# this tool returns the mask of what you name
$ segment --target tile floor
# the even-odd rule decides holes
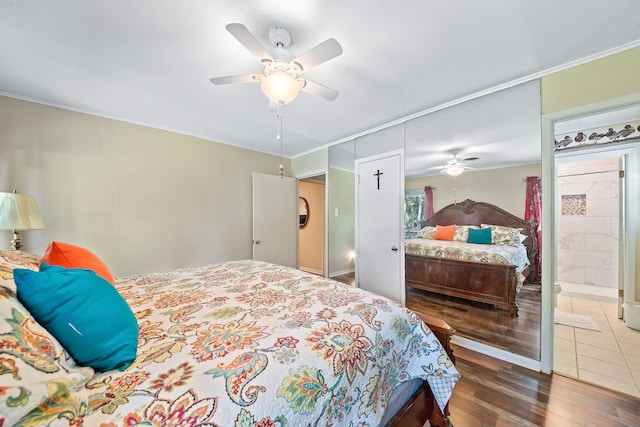
[[[599,295],[585,294],[577,287],[573,287],[567,284],[561,284],[563,291],[557,296],[557,309],[569,313],[588,315],[602,328],[602,332],[555,324],[554,355],[554,372],[607,388],[640,397],[640,331],[628,328],[624,322],[617,318],[616,290]]]

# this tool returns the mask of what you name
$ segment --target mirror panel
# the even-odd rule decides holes
[[[540,88],[536,80],[461,103],[408,121],[406,125],[405,167],[405,192],[424,195],[424,186],[431,186],[434,212],[448,205],[469,199],[494,205],[522,219],[525,214],[526,177],[541,175]],[[432,312],[448,321],[462,337],[536,360],[540,360],[540,285],[525,283],[515,297],[519,307],[519,317],[512,317],[507,313],[496,310],[491,305],[407,287],[407,306],[418,311]],[[441,173],[442,167],[453,158],[452,150],[458,152],[458,159],[477,158],[466,162],[471,168],[456,177]]]
[[[355,141],[348,141],[329,147],[328,152],[328,204],[327,208],[328,222],[328,275],[335,278],[341,275],[354,275],[355,271],[355,178],[354,174],[355,160]]]
[[[524,218],[525,198],[525,177],[541,175],[540,94],[538,81],[533,81],[446,108],[329,148],[329,204],[328,208],[329,242],[329,276],[354,271],[353,250],[355,243],[355,188],[354,161],[358,159],[401,148],[405,148],[405,190],[420,195],[426,186],[432,186],[434,212],[447,205],[469,199],[492,204],[520,218]],[[516,298],[520,303],[519,317],[511,317],[495,310],[489,305],[418,291],[407,292],[406,306],[418,311],[432,312],[448,321],[462,337],[536,360],[540,360],[540,286],[526,284]],[[478,157],[468,163],[477,170],[466,170],[456,178],[439,172],[452,157],[451,150],[459,150],[462,159]],[[491,155],[500,146],[499,155]]]
[[[299,228],[302,229],[306,226],[309,220],[309,205],[307,200],[303,197],[299,197]]]

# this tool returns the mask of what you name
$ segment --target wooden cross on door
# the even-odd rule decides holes
[[[372,174],[377,178],[377,188],[379,191],[380,187],[380,176],[384,173],[379,171],[381,170],[378,169],[376,174]]]

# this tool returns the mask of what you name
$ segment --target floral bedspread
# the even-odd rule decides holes
[[[446,241],[417,238],[405,240],[405,253],[408,254],[427,256],[484,263],[508,264],[516,266],[517,276],[517,284],[516,291],[519,292],[525,280],[525,276],[522,273],[529,264],[525,246],[491,245],[477,244],[454,241]]]
[[[429,383],[441,408],[447,403],[459,375],[434,335],[415,314],[390,300],[347,285],[274,264],[245,260],[128,278],[116,281],[117,289],[129,303],[138,320],[140,334],[137,359],[127,370],[95,374],[92,369],[76,367],[64,349],[38,325],[18,302],[10,285],[10,270],[0,285],[0,306],[4,311],[0,323],[0,341],[7,341],[0,348],[0,379],[10,379],[17,385],[0,388],[0,408],[27,408],[31,399],[38,407],[24,416],[15,412],[21,426],[59,425],[114,426],[300,426],[319,425],[378,426],[393,388],[402,382],[421,377]],[[26,381],[33,372],[41,372]]]

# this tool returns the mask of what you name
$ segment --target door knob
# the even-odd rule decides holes
[[[262,242],[259,240],[254,240],[254,243],[258,245]]]
[[[398,247],[396,247],[395,245],[391,247],[391,250],[395,252],[398,251]]]

